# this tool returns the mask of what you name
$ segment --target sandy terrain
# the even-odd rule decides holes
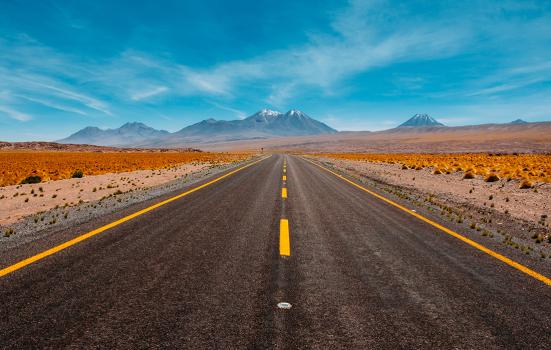
[[[465,201],[473,205],[490,207],[494,203],[494,209],[503,213],[507,212],[512,216],[524,220],[539,221],[543,214],[551,215],[551,184],[543,183],[536,185],[537,193],[532,189],[519,189],[519,181],[512,181],[484,182],[482,177],[478,175],[475,179],[467,180],[462,180],[463,172],[434,175],[431,168],[420,170],[404,169],[398,164],[370,163],[366,162],[331,159],[325,159],[340,168],[345,169],[351,168],[360,173],[374,177],[390,184],[409,187],[439,196],[443,196]],[[492,200],[488,199],[493,196]]]
[[[502,180],[493,183],[485,182],[480,175],[473,179],[462,179],[463,172],[434,175],[429,167],[421,170],[404,169],[398,164],[375,163],[329,158],[312,157],[355,177],[370,179],[392,186],[399,190],[390,192],[414,201],[418,204],[428,202],[438,205],[437,212],[442,211],[449,219],[454,220],[461,216],[466,226],[474,222],[478,226],[515,237],[534,247],[535,239],[538,235],[544,240],[536,245],[540,248],[551,249],[551,231],[549,227],[549,218],[551,214],[551,183],[537,183],[533,189],[519,189],[519,180],[506,181]]]
[[[247,140],[219,143],[208,143],[192,145],[201,149],[215,151],[238,150],[258,150],[262,148],[273,151],[284,150],[305,153],[366,152],[379,153],[436,153],[499,152],[551,153],[551,122],[542,122],[519,125],[505,124],[491,124],[474,126],[452,127],[440,127],[409,129],[394,129],[376,132],[340,132],[336,134],[294,137],[285,137],[262,140]]]
[[[0,225],[10,224],[26,216],[49,210],[56,207],[72,206],[82,203],[91,202],[116,193],[125,192],[156,186],[210,167],[209,163],[199,165],[185,164],[172,169],[150,170],[144,170],[91,176],[33,184],[17,185],[0,187]]]

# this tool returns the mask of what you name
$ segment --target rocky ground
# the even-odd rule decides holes
[[[514,249],[519,249],[527,254],[551,261],[551,231],[549,225],[549,217],[551,213],[551,183],[539,183],[529,189],[519,189],[519,181],[510,181],[484,182],[481,176],[470,179],[463,179],[463,173],[433,174],[431,168],[419,170],[404,169],[398,164],[387,164],[326,158],[316,158],[328,166],[359,179],[391,195],[410,202],[457,224],[461,224],[465,230],[472,230],[490,239],[498,240]]]
[[[186,164],[172,169],[148,170],[92,176],[76,179],[54,181],[38,184],[10,186],[0,188],[0,251],[31,240],[43,234],[86,222],[90,220],[125,208],[131,205],[155,198],[188,186],[205,178],[244,163],[231,163],[221,165],[199,164]]]

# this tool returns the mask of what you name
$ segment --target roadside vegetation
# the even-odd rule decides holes
[[[55,152],[3,151],[0,154],[0,186],[38,183],[46,181],[73,178],[81,178],[85,176],[141,170],[169,169],[184,164],[192,163],[199,164],[205,163],[216,164],[242,161],[251,156],[247,153],[221,153],[199,152],[182,152],[176,151],[156,152]]]
[[[501,179],[508,180],[521,180],[521,188],[533,188],[533,182],[551,182],[551,155],[547,154],[373,154],[351,153],[338,153],[336,154],[318,154],[316,156],[377,163],[401,164],[403,169],[411,169],[420,170],[426,168],[433,168],[432,174],[437,175],[444,173],[460,172],[464,173],[464,179],[471,179],[479,176],[487,182],[494,182]]]

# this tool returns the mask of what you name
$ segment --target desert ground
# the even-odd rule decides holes
[[[126,150],[82,145],[77,146],[65,145],[62,151],[52,151],[56,145],[40,143],[38,149],[34,143],[29,147],[14,147],[0,152],[0,162],[2,166],[0,181],[0,227],[4,239],[21,232],[27,233],[66,223],[77,211],[82,218],[82,208],[88,208],[90,212],[109,199],[112,210],[120,209],[122,202],[128,204],[160,195],[168,190],[239,164],[255,156],[251,153],[209,153],[193,151]],[[40,176],[39,183],[22,183],[30,176]],[[83,172],[82,177],[72,176],[77,169]]]
[[[257,151],[261,149],[277,152],[289,151],[307,153],[327,152],[370,153],[439,153],[494,152],[551,153],[551,122],[545,122],[520,125],[506,124],[490,124],[474,126],[454,127],[431,127],[415,129],[400,128],[376,132],[340,132],[336,134],[309,136],[275,138],[263,140],[247,140],[230,142],[201,144],[191,146],[213,151],[246,150]]]
[[[380,186],[385,191],[436,213],[443,219],[463,224],[467,230],[474,230],[491,239],[498,240],[514,249],[531,252],[543,258],[551,257],[551,231],[549,225],[549,216],[551,216],[551,180],[547,175],[527,181],[528,173],[510,177],[496,178],[488,182],[488,173],[470,171],[467,166],[458,171],[444,171],[442,166],[409,167],[404,165],[417,157],[421,163],[428,155],[402,154],[389,155],[357,154],[338,154],[334,155],[309,155],[308,157],[354,177],[370,182],[374,186]],[[500,156],[481,155],[480,159],[485,159],[487,168],[498,168]],[[516,163],[513,158],[520,158],[522,164],[532,157],[524,155],[507,155],[500,157],[508,159],[512,167]],[[541,164],[551,165],[551,155],[539,156]],[[473,174],[473,178],[464,178],[467,172]],[[470,159],[474,155],[470,154],[459,158]],[[384,158],[393,159],[389,162],[383,162]]]

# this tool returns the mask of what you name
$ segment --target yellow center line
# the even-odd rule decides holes
[[[288,220],[286,219],[281,219],[280,222],[280,241],[279,245],[280,255],[283,256],[290,256],[290,242],[289,227]]]
[[[243,166],[204,184],[165,200],[110,223],[87,233],[83,234],[61,244],[11,265],[0,270],[0,277],[7,275],[26,266],[45,258],[101,233],[146,213],[197,191],[215,183],[242,170],[260,162],[261,161],[267,159],[267,157],[261,159]]]
[[[286,181],[287,179],[286,175],[283,175],[282,178],[283,181]]]
[[[287,197],[287,188],[283,187],[282,190],[282,198],[286,199]]]
[[[310,160],[302,158],[312,164],[332,174],[354,186],[387,203],[419,219],[444,232],[483,252],[528,275],[550,286],[551,286],[551,279],[517,262],[486,247],[464,236],[441,225],[391,200],[365,188],[346,178],[345,177]]]

